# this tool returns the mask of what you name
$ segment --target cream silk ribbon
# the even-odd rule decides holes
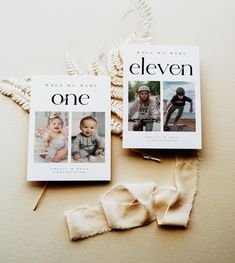
[[[181,226],[185,227],[187,226],[192,205],[197,188],[198,172],[198,167],[199,161],[197,156],[194,154],[190,156],[182,156],[176,158],[174,179],[176,184],[165,188],[159,188],[155,183],[133,184],[120,184],[113,187],[100,198],[99,202],[83,205],[76,208],[65,213],[67,223],[71,240],[75,240],[85,238],[116,229],[128,229],[146,225],[156,220],[159,225]]]

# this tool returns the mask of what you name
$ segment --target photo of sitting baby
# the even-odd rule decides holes
[[[72,148],[71,152],[73,161],[86,162],[104,162],[104,153],[105,149],[104,136],[104,113],[74,113],[73,116],[73,125],[74,129],[78,134],[72,137]],[[82,115],[82,117],[78,115]]]
[[[34,158],[36,162],[63,162],[67,160],[68,154],[68,147],[67,128],[65,127],[63,118],[61,117],[61,113],[57,112],[36,112],[36,126],[39,126],[42,122],[47,123],[46,127],[41,127],[41,126],[36,129],[34,147],[34,152],[35,158]]]

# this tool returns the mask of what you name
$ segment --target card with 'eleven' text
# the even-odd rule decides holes
[[[197,47],[193,46],[138,45],[130,45],[123,48],[124,58],[124,102],[123,125],[123,148],[143,148],[166,149],[201,149],[201,112],[200,89],[199,52]]]

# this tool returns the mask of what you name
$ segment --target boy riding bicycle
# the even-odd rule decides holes
[[[136,121],[137,122],[133,124],[132,129],[134,131],[139,131],[143,130],[143,124],[144,122],[146,132],[147,131],[152,131],[153,129],[153,123],[154,121],[158,121],[160,120],[159,109],[157,105],[157,100],[150,98],[150,90],[148,86],[140,86],[138,90],[138,97],[131,105],[129,109],[129,120],[131,121],[133,117],[137,112],[139,116],[135,119]]]

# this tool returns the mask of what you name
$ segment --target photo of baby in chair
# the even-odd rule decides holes
[[[104,155],[105,147],[104,139],[105,135],[105,124],[104,126],[105,118],[105,112],[92,112],[90,113],[73,113],[73,120],[72,122],[73,124],[72,148],[71,150],[72,158],[72,162],[88,162],[99,163],[105,161],[105,153]]]
[[[51,162],[67,162],[68,152],[68,135],[67,137],[68,131],[68,117],[66,112],[36,112],[35,119],[35,127],[34,152],[34,162],[44,162],[46,163]]]

